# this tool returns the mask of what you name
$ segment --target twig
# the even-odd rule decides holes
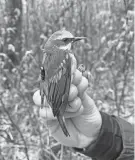
[[[52,151],[50,152],[46,149],[44,148],[43,150],[48,154],[50,155],[51,153],[51,155],[55,160],[59,160]]]
[[[60,17],[64,17],[65,12],[69,10],[73,5],[74,4],[72,0],[71,2],[67,7],[62,10],[60,14],[54,22],[54,24],[57,24],[59,20]]]
[[[60,160],[63,160],[63,147],[64,149],[63,145],[61,145],[61,149]]]
[[[127,71],[125,71],[124,76],[124,81],[122,90],[120,99],[119,104],[120,106],[122,102],[122,99],[124,99],[124,94],[126,86],[127,80],[128,70],[127,66],[128,58],[128,53],[130,50],[131,44],[132,46],[133,38],[129,46],[128,47],[127,53],[124,55],[126,55],[125,59],[125,63],[123,69],[123,71],[127,69]]]
[[[27,159],[28,160],[29,160],[28,150],[27,147],[26,142],[22,133],[21,132],[20,128],[17,126],[13,120],[5,107],[5,104],[4,104],[2,99],[0,99],[2,106],[6,114],[7,114],[9,119],[15,128],[16,128],[20,135],[23,141],[25,148],[25,152]]]
[[[113,73],[112,68],[110,68],[113,78],[114,83],[114,87],[115,99],[115,104],[117,109],[118,115],[119,117],[120,107],[118,103],[118,96],[117,92],[118,92],[117,88],[116,84],[117,86],[116,75]]]

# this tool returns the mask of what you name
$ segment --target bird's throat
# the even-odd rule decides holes
[[[71,50],[71,46],[72,46],[70,42],[69,44],[65,45],[59,47],[59,49],[66,50]]]

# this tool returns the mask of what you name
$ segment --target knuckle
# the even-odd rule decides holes
[[[72,84],[71,85],[69,95],[69,99],[67,100],[71,101],[77,97],[78,91],[76,86]]]
[[[73,84],[77,86],[81,81],[82,79],[82,73],[77,69],[74,75],[73,80]]]

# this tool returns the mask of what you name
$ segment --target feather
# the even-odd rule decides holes
[[[45,61],[43,62],[45,70],[46,70],[46,78],[45,82],[47,83],[48,87],[47,86],[48,90],[47,99],[48,102],[51,106],[53,113],[54,116],[56,116],[63,131],[66,136],[69,136],[69,134],[66,128],[65,121],[64,117],[63,116],[64,113],[68,104],[68,98],[71,80],[71,58],[70,60],[69,56],[64,56],[68,53],[59,50],[55,50],[55,54],[51,55],[46,55]]]
[[[61,106],[56,106],[59,108],[57,109],[56,110],[55,114],[56,116],[60,114],[64,114],[66,108],[68,104],[68,99],[70,87],[71,79],[71,60],[70,58],[68,62],[67,60],[66,66],[67,70],[66,68],[66,73],[62,76],[65,78],[61,79],[61,81],[59,83],[59,87],[60,85],[62,90],[62,86],[64,91],[62,91],[63,95],[62,93],[62,102]]]

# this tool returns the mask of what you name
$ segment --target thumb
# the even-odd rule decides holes
[[[84,108],[84,110],[83,114],[86,115],[84,114],[88,115],[88,114],[92,115],[96,112],[97,112],[98,109],[97,108],[93,99],[91,99],[87,93],[85,92],[87,91],[85,91],[82,98],[82,104]]]

